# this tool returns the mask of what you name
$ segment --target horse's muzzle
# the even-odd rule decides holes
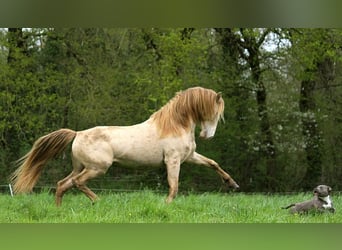
[[[210,140],[214,137],[213,136],[209,137],[201,137],[200,135],[200,139],[205,140]]]
[[[201,132],[199,136],[201,139],[208,140],[212,139],[214,136],[215,135],[209,136],[208,137],[206,132]]]

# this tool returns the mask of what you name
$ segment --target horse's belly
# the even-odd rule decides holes
[[[130,166],[146,166],[144,165],[153,166],[159,166],[163,164],[163,150],[160,148],[155,148],[151,147],[149,149],[146,145],[144,146],[135,145],[135,147],[134,147],[129,150],[125,150],[123,151],[119,150],[116,152],[114,152],[114,157],[113,161],[123,165]]]
[[[114,163],[117,163],[121,165],[130,167],[147,166],[157,167],[162,165],[163,163],[163,158],[161,157],[159,157],[147,155],[140,157],[126,155],[126,157],[122,157],[114,158]]]

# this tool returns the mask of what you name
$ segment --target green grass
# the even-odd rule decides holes
[[[329,213],[301,215],[293,215],[280,207],[293,203],[306,200],[311,198],[312,194],[280,195],[272,195],[232,193],[233,194],[211,193],[180,195],[170,204],[165,204],[166,194],[155,193],[148,190],[139,192],[125,193],[99,193],[100,200],[93,205],[83,194],[67,193],[64,197],[62,207],[56,208],[54,202],[54,196],[46,192],[36,194],[12,196],[0,194],[0,223],[342,223],[342,212],[339,208],[342,204],[342,196],[334,195],[332,197],[336,210],[334,214]]]

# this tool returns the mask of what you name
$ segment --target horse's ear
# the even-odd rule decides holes
[[[218,92],[216,98],[216,102],[219,102],[222,97],[222,93],[220,92]]]

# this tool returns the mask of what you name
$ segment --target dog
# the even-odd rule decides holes
[[[333,203],[330,197],[330,193],[333,189],[329,186],[325,185],[320,185],[313,189],[314,196],[312,200],[305,201],[300,203],[294,203],[282,208],[285,209],[291,208],[290,211],[292,213],[307,213],[312,210],[314,211],[323,212],[328,211],[334,213],[335,211],[335,207],[334,209]]]

